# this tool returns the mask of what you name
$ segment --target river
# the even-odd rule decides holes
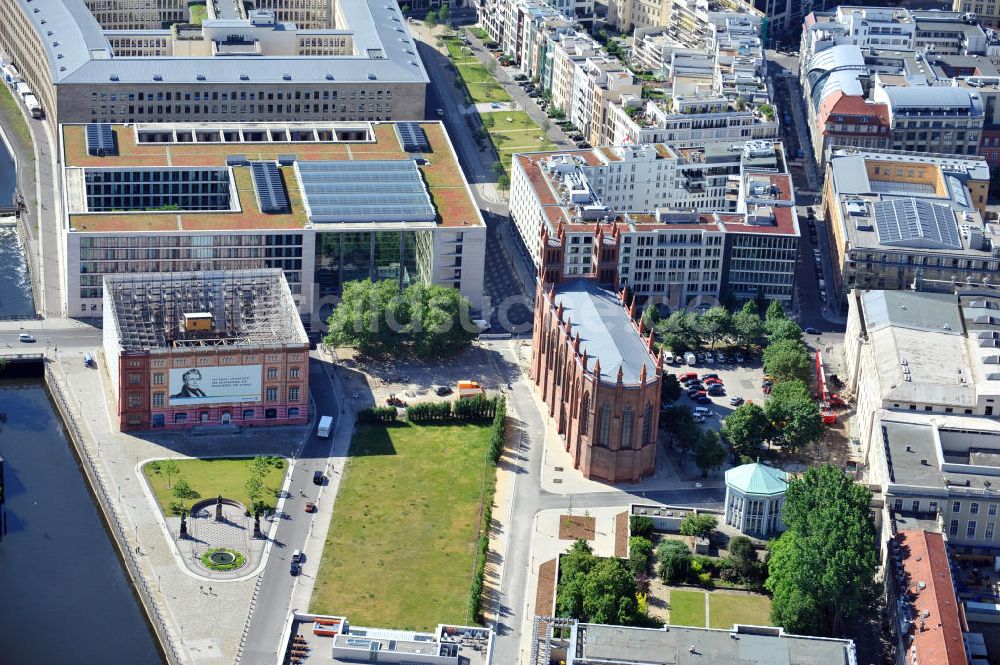
[[[0,421],[0,453],[4,458],[7,532],[0,543],[0,663],[15,665],[42,663],[49,665],[159,665],[163,662],[140,606],[96,506],[56,412],[40,380],[0,380],[0,413],[6,414],[6,422]]]
[[[35,314],[35,310],[32,298],[30,277],[25,260],[24,252],[14,226],[0,226],[0,318],[29,316]],[[13,161],[2,142],[0,142],[0,205],[7,205],[11,203],[16,185],[16,174]]]

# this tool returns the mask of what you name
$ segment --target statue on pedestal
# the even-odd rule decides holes
[[[217,499],[215,510],[215,521],[223,521],[222,510],[222,498],[220,493]]]
[[[261,513],[258,509],[254,514],[254,525],[253,538],[262,538],[263,536],[261,531],[260,522]]]
[[[186,518],[187,514],[187,510],[182,510],[181,516],[180,529],[180,538],[185,540],[188,536],[188,532]]]

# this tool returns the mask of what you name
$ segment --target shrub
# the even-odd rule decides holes
[[[667,583],[677,583],[687,578],[691,568],[691,553],[687,546],[679,540],[668,539],[661,542],[657,549],[656,553],[660,564],[659,573],[661,580]]]
[[[711,574],[707,573],[700,573],[697,577],[698,584],[704,586],[711,586],[712,582],[711,583],[712,578]]]
[[[200,560],[205,567],[217,571],[226,571],[238,569],[244,565],[245,561],[245,556],[239,551],[221,547],[207,549],[202,555]],[[222,551],[228,552],[234,556],[234,560],[230,563],[226,564],[215,564],[210,558],[212,554]]]
[[[192,499],[199,498],[200,494],[190,486],[188,482],[183,478],[179,478],[172,489],[173,495],[179,499]]]
[[[185,508],[183,503],[179,501],[171,501],[169,505],[169,509],[172,514],[176,515],[180,515]]]
[[[629,568],[633,575],[637,577],[641,574],[645,573],[648,568],[651,555],[653,551],[653,544],[649,539],[639,536],[634,536],[629,539]]]
[[[155,473],[160,473],[161,468],[158,459],[149,463],[148,466],[151,471]]]
[[[652,519],[647,516],[638,515],[630,517],[630,535],[634,537],[636,536],[648,539],[652,537],[654,529],[654,524]]]

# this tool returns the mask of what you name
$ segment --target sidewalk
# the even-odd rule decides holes
[[[141,477],[140,465],[146,460],[211,454],[216,456],[266,454],[290,456],[297,450],[306,431],[303,427],[262,429],[238,435],[194,436],[184,433],[160,433],[122,434],[113,426],[111,416],[115,402],[98,348],[89,349],[99,360],[97,370],[86,368],[81,360],[86,349],[62,350],[50,355],[53,380],[59,385],[84,439],[83,444],[97,462],[99,475],[108,495],[119,497],[112,508],[127,532],[132,534],[128,549],[138,552],[139,569],[168,623],[167,632],[177,637],[184,662],[202,665],[229,665],[234,661],[238,642],[247,616],[258,575],[236,581],[207,581],[190,573],[179,559],[170,536],[164,529],[163,517]]]

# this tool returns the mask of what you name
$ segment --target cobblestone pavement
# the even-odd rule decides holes
[[[151,459],[180,458],[191,456],[294,455],[307,431],[306,427],[264,428],[233,434],[200,436],[189,433],[121,433],[111,424],[115,401],[105,369],[104,359],[98,348],[60,349],[50,366],[53,377],[67,397],[87,448],[98,461],[100,475],[117,499],[112,507],[121,519],[130,538],[129,547],[139,552],[140,570],[153,592],[154,600],[164,611],[171,632],[180,637],[183,662],[201,665],[232,665],[258,576],[236,581],[207,582],[203,577],[195,576],[183,563],[163,516],[139,471],[142,463]],[[98,359],[98,369],[89,369],[83,365],[83,354],[87,350]]]
[[[223,521],[215,521],[215,506],[208,506],[191,515],[187,521],[188,537],[184,539],[177,537],[180,530],[180,517],[167,517],[167,527],[186,566],[193,573],[212,580],[225,580],[238,579],[256,571],[266,550],[267,540],[263,537],[254,539],[254,518],[245,515],[243,510],[234,506],[223,505]],[[231,571],[218,571],[209,569],[202,564],[201,557],[207,549],[222,547],[240,552],[245,558],[244,566]],[[262,520],[261,529],[265,535],[270,525],[267,521]]]

